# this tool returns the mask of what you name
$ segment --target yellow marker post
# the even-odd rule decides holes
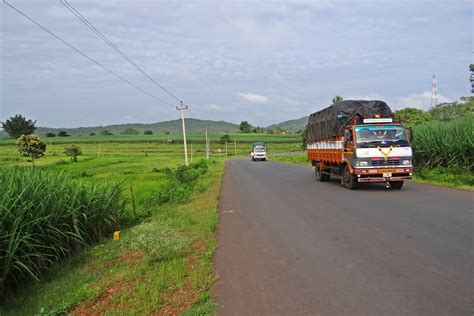
[[[120,231],[115,231],[113,235],[114,240],[118,241],[119,239],[120,241]]]

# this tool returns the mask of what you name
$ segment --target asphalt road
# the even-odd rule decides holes
[[[273,162],[251,162],[250,158],[229,160],[226,165],[221,195],[218,231],[218,246],[215,257],[217,280],[215,290],[219,315],[474,315],[473,243],[474,239],[473,193],[469,192],[409,183],[400,190],[387,190],[381,184],[371,184],[354,191],[345,190],[336,179],[328,183],[316,183],[313,170],[306,167]]]

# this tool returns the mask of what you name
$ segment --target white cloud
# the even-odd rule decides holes
[[[428,109],[431,105],[431,91],[424,91],[424,92],[417,94],[412,94],[407,96],[401,97],[398,98],[397,102],[400,106],[405,107],[414,107],[424,109]],[[452,102],[452,100],[446,97],[439,94],[438,95],[438,103],[448,102]]]
[[[262,95],[247,93],[238,93],[237,95],[243,99],[251,103],[260,104],[264,104],[269,102],[269,99],[266,97]]]

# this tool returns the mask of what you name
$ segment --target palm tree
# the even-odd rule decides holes
[[[338,102],[343,101],[343,97],[338,95],[336,96],[332,99],[332,102],[333,104]]]

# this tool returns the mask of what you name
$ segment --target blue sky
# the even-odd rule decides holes
[[[397,1],[372,0],[356,1],[172,1],[104,1],[98,2],[69,0],[77,9],[158,82],[189,104],[187,116],[204,119],[223,120],[237,123],[243,120],[262,126],[307,115],[328,105],[333,96],[341,95],[346,99],[381,99],[389,103],[394,109],[411,106],[427,109],[430,104],[431,75],[437,74],[440,101],[453,101],[470,92],[468,67],[472,57],[472,4],[469,0]],[[69,127],[138,122],[147,123],[180,118],[174,107],[159,102],[126,85],[55,39],[1,3],[1,88],[0,121],[18,113],[37,120],[40,126]],[[78,48],[143,89],[170,102],[174,101],[133,68],[81,23],[57,1],[30,1],[10,0],[12,4]]]

